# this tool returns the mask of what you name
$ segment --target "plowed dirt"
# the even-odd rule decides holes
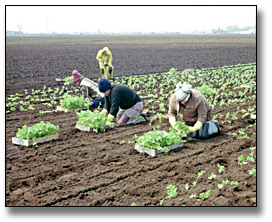
[[[249,118],[236,120],[228,127],[220,124],[222,131],[221,135],[207,140],[189,139],[182,148],[154,157],[135,151],[134,144],[119,144],[123,140],[133,140],[134,134],[141,135],[155,126],[143,125],[115,128],[104,133],[82,132],[74,128],[78,118],[75,113],[65,113],[61,112],[41,114],[36,110],[24,112],[16,111],[6,115],[6,206],[129,206],[134,202],[139,206],[159,206],[160,200],[166,196],[166,186],[172,184],[176,185],[179,194],[176,198],[164,200],[163,206],[256,206],[256,178],[248,174],[248,169],[256,168],[256,164],[252,163],[242,166],[237,165],[237,156],[249,154],[248,148],[256,145],[256,127],[249,129],[250,140],[238,140],[225,133],[247,126],[251,122]],[[107,45],[113,53],[113,64],[115,68],[115,76],[165,72],[174,67],[178,69],[212,67],[256,62],[256,52],[255,37],[248,36],[114,36],[61,36],[56,37],[6,37],[6,97],[16,92],[23,93],[25,89],[41,89],[45,85],[53,88],[61,86],[54,79],[69,76],[75,68],[84,75],[92,79],[100,77],[98,64],[95,58],[98,50]],[[12,145],[11,138],[15,136],[18,128],[24,125],[32,125],[42,120],[48,121],[60,127],[58,140],[40,144],[38,148]],[[193,182],[200,170],[206,170],[205,177],[201,177],[193,190],[184,190],[184,184]],[[206,179],[213,172],[218,172],[217,162],[225,167],[225,172],[216,181]],[[217,188],[218,180],[227,179],[239,182],[239,186],[226,186],[221,190]],[[205,192],[211,188],[211,196],[205,199],[189,198],[191,194]],[[236,109],[236,105],[231,105],[228,110],[216,108],[213,114],[220,113],[224,115],[229,111]],[[168,130],[169,126],[168,120],[164,119],[161,125],[162,129]],[[256,104],[256,101],[248,101],[245,107]]]

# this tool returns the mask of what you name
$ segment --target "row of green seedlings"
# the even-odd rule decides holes
[[[253,124],[251,124],[244,128],[241,128],[237,130],[234,132],[228,132],[227,134],[235,137],[240,140],[243,139],[250,139],[250,137],[246,132],[249,128],[253,128],[254,126],[256,129],[256,122]],[[252,134],[252,135],[256,135],[256,132],[255,132],[253,133]]]
[[[163,87],[159,87],[159,94],[158,92],[157,94],[158,88],[154,88],[153,90],[153,94],[148,94],[153,98],[151,98],[145,102],[145,106],[146,105],[157,103],[159,104],[159,111],[164,112],[166,111],[165,104],[161,101],[165,100],[169,100],[169,94],[164,94],[163,92],[164,88]],[[120,80],[117,76],[116,81],[117,83],[128,84],[131,88],[135,89],[136,88],[140,89],[146,79],[146,75],[145,77],[141,76],[133,76],[129,77],[124,77],[120,78]],[[206,96],[210,96],[213,100],[213,104],[217,104],[217,99],[220,95],[216,93],[216,89],[214,89],[204,84],[197,88],[202,94]],[[166,78],[161,75],[156,74],[160,77],[154,78],[154,75],[149,75],[149,79],[148,77],[149,83],[147,86],[156,85],[157,81],[157,80],[161,79]],[[224,99],[221,99],[220,104],[221,108],[223,104],[229,105],[231,101],[235,102],[236,103],[238,99],[236,98],[232,100],[230,99],[227,100],[227,103],[224,103]],[[224,92],[226,87],[228,84],[226,83],[220,88],[222,92]],[[233,95],[232,91],[229,91],[229,95],[225,93],[225,97],[224,98],[228,97],[229,98],[230,95]],[[244,92],[239,96],[244,96],[248,90],[247,87]],[[152,106],[151,111],[155,111],[155,106]],[[237,115],[236,117],[234,113],[233,116],[233,120],[237,119]],[[201,71],[196,69],[196,73],[201,73]],[[171,78],[167,78],[167,80],[172,79],[174,79],[172,75]],[[136,93],[141,94],[141,90],[140,90]],[[148,112],[150,111],[146,109],[143,111]],[[244,115],[249,115],[248,111]],[[216,95],[214,98],[212,97],[215,93]],[[228,124],[232,121],[228,120]],[[170,73],[174,74],[173,73],[170,69]],[[244,98],[243,101],[248,98],[245,98]],[[240,111],[244,113],[244,110]],[[250,99],[251,99],[251,97],[247,97]],[[236,66],[232,66],[230,67],[234,67]],[[124,79],[128,79],[127,81]],[[239,90],[239,94],[241,93]]]
[[[62,99],[66,92],[67,93],[78,93],[80,90],[72,86],[70,90],[67,86],[57,87],[54,90],[50,87],[45,86],[44,85],[43,90],[38,89],[38,90],[31,89],[29,92],[26,88],[25,93],[21,94],[17,93],[9,95],[7,99],[6,106],[6,113],[8,114],[12,112],[17,110],[21,111],[34,110],[36,105],[33,103],[37,102],[41,103],[43,106],[52,107],[56,104],[58,100]],[[54,110],[50,109],[52,110],[39,110],[39,113],[43,114],[45,113],[54,112]]]
[[[256,88],[245,89],[241,88],[241,84],[245,81],[240,72],[250,72],[252,76],[256,76],[256,66],[257,65],[253,64],[246,65],[239,73],[235,70],[235,66],[231,66],[231,69],[222,67],[215,70],[210,74],[200,71],[198,71],[204,75],[209,76],[209,78],[201,80],[202,81],[197,84],[201,87],[194,87],[202,92],[201,93],[207,97],[207,99],[211,104],[214,108],[218,103],[221,109],[224,105],[228,106],[233,103],[237,104],[238,102],[242,105],[245,105],[248,100],[252,100],[256,99]],[[121,77],[118,82],[118,79],[116,79],[117,83],[128,84],[131,88],[139,90],[136,92],[140,94],[146,94],[152,97],[144,103],[147,105],[152,105],[150,112],[154,111],[158,103],[160,112],[165,112],[165,108],[164,103],[161,102],[164,100],[168,100],[171,95],[174,91],[173,86],[179,81],[184,81],[186,80],[190,83],[194,84],[195,80],[186,79],[186,76],[175,75],[171,74],[164,73],[162,74],[158,74],[143,76]],[[215,84],[218,82],[219,89],[214,89],[207,85],[208,82],[210,84],[212,79],[216,79]],[[168,93],[164,93],[164,88],[172,88]],[[240,91],[236,92],[232,92],[233,88],[238,87]],[[233,78],[229,78],[228,72],[233,76]],[[161,79],[161,84],[156,83]],[[237,66],[237,67],[241,69],[241,66]],[[149,94],[148,90],[152,90]],[[154,86],[159,86],[160,87],[151,87]]]
[[[254,151],[256,150],[256,147],[249,147],[250,153],[246,158],[242,155],[241,155],[237,158],[237,162],[239,166],[242,166],[248,164],[248,162],[252,162],[255,163],[256,159],[256,155]],[[167,196],[160,200],[160,204],[162,207],[164,200],[169,199],[175,198],[178,194],[176,185],[171,184],[166,187],[167,191]],[[192,184],[186,183],[184,186],[185,190],[196,187],[197,184],[200,177],[204,175],[206,173],[204,170],[200,170],[197,174],[196,180],[191,183]],[[223,187],[227,185],[231,185],[238,186],[240,182],[236,181],[231,181],[227,179],[226,180],[222,179],[220,183],[216,184],[218,189],[223,189]],[[208,190],[209,191],[198,193],[200,194],[192,193],[189,197],[189,199],[196,198],[204,199],[209,197],[210,196],[212,191]],[[225,166],[224,166],[219,163],[217,163],[218,171],[219,174],[222,174],[225,170]],[[256,177],[256,168],[252,168],[252,169],[247,170],[249,174],[253,176],[254,177]],[[217,175],[216,174],[212,172],[208,177],[209,180],[213,180],[217,179]],[[132,202],[131,206],[136,206],[136,202]],[[184,206],[186,205],[181,205]]]

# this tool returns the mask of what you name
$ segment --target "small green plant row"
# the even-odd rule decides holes
[[[177,187],[175,185],[171,184],[166,187],[167,191],[166,190],[167,196],[160,200],[160,206],[162,206],[164,201],[167,199],[172,199],[177,197],[178,196]],[[207,190],[209,191],[199,193],[199,195],[195,194],[195,193],[191,195],[190,196],[189,198],[191,199],[197,197],[201,198],[199,199],[204,199],[209,197],[211,194],[211,190]]]
[[[10,95],[7,99],[8,101],[6,104],[6,109],[7,107],[6,113],[10,113],[17,110],[20,111],[35,110],[34,104],[30,104],[36,102],[40,102],[44,105],[52,107],[53,105],[57,103],[57,101],[63,98],[65,94],[72,93],[78,93],[79,91],[80,90],[74,87],[71,87],[71,90],[64,86],[60,89],[61,88],[57,87],[53,90],[52,88],[44,86],[43,90],[36,90],[32,89],[32,92],[27,92],[29,91],[25,89],[25,94],[20,94],[18,93]]]
[[[256,148],[257,147],[251,147],[248,149],[252,151],[250,153],[245,159],[244,155],[240,155],[238,158],[238,165],[240,166],[245,165],[249,162],[255,162],[256,154],[255,156],[254,152]]]

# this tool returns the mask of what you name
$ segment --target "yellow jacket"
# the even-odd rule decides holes
[[[112,64],[112,60],[113,60],[111,51],[110,51],[108,47],[104,47],[103,49],[99,50],[97,55],[96,58],[99,62],[100,68],[104,68],[104,65],[107,64],[108,64],[109,67],[113,67]],[[102,53],[106,52],[107,54],[106,56]]]

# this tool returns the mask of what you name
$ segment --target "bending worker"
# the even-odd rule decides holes
[[[116,117],[117,125],[125,125],[142,123],[147,121],[141,113],[143,107],[143,103],[141,99],[138,94],[127,86],[119,84],[111,84],[110,81],[102,77],[98,82],[98,87],[99,91],[105,95],[105,104],[104,109],[100,112],[103,114],[108,115],[108,120],[107,125],[110,125],[114,118]]]
[[[75,83],[78,86],[80,86],[80,89],[83,97],[86,98],[90,98],[90,104],[89,108],[92,109],[96,108],[100,106],[104,107],[103,106],[105,102],[104,94],[100,93],[98,89],[98,84],[95,82],[83,76],[76,70],[75,69],[72,73],[73,77],[72,79],[74,84]]]
[[[106,78],[108,79],[113,78],[113,72],[114,66],[113,68],[112,61],[113,59],[112,54],[108,47],[104,47],[103,49],[99,50],[96,58],[99,62],[100,69],[102,77],[102,78]]]
[[[205,139],[214,134],[219,134],[219,126],[217,121],[212,122],[212,109],[208,102],[200,92],[194,89],[191,89],[191,85],[188,86],[186,82],[183,84],[178,83],[175,92],[171,97],[169,104],[169,109],[168,113],[169,117],[169,121],[172,127],[176,130],[179,130],[175,126],[176,121],[176,117],[178,113],[182,114],[182,118],[185,124],[189,126],[189,133],[186,137],[191,137]]]

